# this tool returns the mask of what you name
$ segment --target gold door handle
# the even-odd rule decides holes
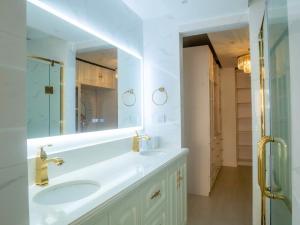
[[[156,198],[161,196],[161,191],[159,190],[155,192],[154,192],[151,197],[151,201],[152,200]]]
[[[276,138],[268,136],[265,136],[259,141],[258,146],[259,151],[258,158],[258,181],[260,188],[261,191],[264,196],[272,199],[285,200],[283,201],[287,200],[285,196],[278,192],[272,192],[270,187],[267,187],[266,182],[266,176],[265,172],[266,168],[266,148],[265,148],[267,143],[277,143],[281,145],[280,151],[284,152],[281,154],[286,155],[287,155],[287,146],[283,139],[279,138]]]

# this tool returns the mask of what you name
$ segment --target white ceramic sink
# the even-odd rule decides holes
[[[100,185],[96,182],[90,181],[86,181],[82,180],[84,181],[74,181],[58,184],[51,187],[45,189],[41,191],[34,196],[33,201],[39,204],[45,205],[49,205],[62,204],[76,201],[84,198],[96,192],[100,189]]]
[[[162,151],[152,150],[145,150],[147,151],[142,151],[141,150],[140,155],[145,156],[156,156],[163,155],[166,153]]]

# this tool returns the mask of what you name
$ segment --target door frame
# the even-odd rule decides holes
[[[249,7],[249,11],[242,14],[239,14],[206,20],[197,21],[191,24],[187,24],[179,26],[179,32],[180,66],[180,80],[181,104],[182,106],[184,101],[183,78],[183,38],[186,36],[196,35],[205,33],[223,31],[225,30],[236,29],[247,26],[249,27],[250,52],[252,68],[251,79],[251,87],[252,91],[251,95],[252,109],[252,176],[252,225],[259,225],[261,215],[260,204],[260,191],[257,179],[257,175],[258,171],[257,162],[258,153],[257,148],[257,143],[260,139],[260,131],[257,130],[260,128],[260,123],[259,104],[260,100],[259,93],[259,63],[258,54],[259,50],[258,43],[258,34],[263,17],[266,3],[262,2],[254,3],[253,4],[253,12],[251,15],[251,4]],[[184,130],[184,109],[181,112],[181,130]],[[182,144],[184,139],[183,133],[181,133]]]

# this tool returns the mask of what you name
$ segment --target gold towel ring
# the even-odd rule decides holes
[[[160,87],[160,88],[154,90],[152,94],[152,102],[156,105],[161,106],[166,104],[168,100],[168,94],[165,88],[164,87]],[[155,100],[155,95],[159,93],[164,93],[165,96],[162,102],[157,102],[157,100]]]
[[[136,96],[134,92],[134,89],[129,89],[125,91],[124,91],[122,95],[122,100],[123,104],[127,107],[131,107],[135,105],[136,101]],[[131,94],[134,98],[134,99],[132,103],[126,103],[125,98],[126,95],[130,96]]]

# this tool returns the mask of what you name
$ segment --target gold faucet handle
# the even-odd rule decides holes
[[[62,158],[56,157],[55,158],[47,159],[47,163],[53,162],[54,163],[58,166],[60,166],[64,164],[65,162]]]
[[[49,145],[44,145],[40,146],[40,149],[38,155],[40,158],[44,160],[48,158],[46,151],[43,149],[47,147],[52,147],[52,144],[47,144]]]
[[[147,135],[143,135],[142,137],[141,135],[141,139],[146,140],[146,141],[151,140],[151,137]]]

